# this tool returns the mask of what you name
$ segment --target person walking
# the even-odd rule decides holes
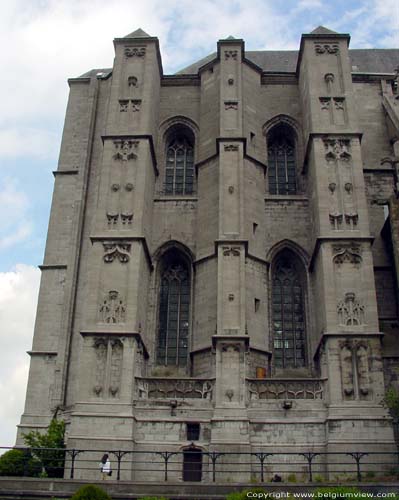
[[[112,475],[111,463],[110,462],[108,453],[105,453],[102,458],[100,464],[100,468],[102,475],[102,479],[105,480]]]

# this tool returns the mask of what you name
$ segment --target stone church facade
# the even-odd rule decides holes
[[[192,447],[204,451],[395,451],[392,424],[382,402],[387,386],[396,383],[399,366],[398,324],[399,216],[399,107],[397,81],[398,50],[349,50],[349,36],[320,27],[302,36],[299,51],[246,51],[242,40],[231,38],[218,41],[216,53],[174,75],[163,75],[158,39],[139,30],[115,41],[114,68],[95,70],[69,81],[70,91],[44,259],[25,410],[19,428],[19,444],[23,432],[45,428],[55,413],[67,423],[66,447],[96,450],[181,451]],[[143,472],[124,470],[122,478],[137,479]]]

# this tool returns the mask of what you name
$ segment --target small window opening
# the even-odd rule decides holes
[[[200,424],[198,423],[187,423],[187,440],[190,441],[195,441],[199,440],[200,432]]]
[[[257,312],[259,311],[260,305],[260,299],[256,298],[254,300],[254,311]]]
[[[254,222],[253,225],[253,234],[255,235],[258,225],[258,224]]]

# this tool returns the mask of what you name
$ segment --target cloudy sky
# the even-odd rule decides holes
[[[247,50],[298,49],[301,35],[321,24],[339,32],[351,32],[351,48],[389,48],[398,47],[399,8],[396,0],[330,0],[149,0],[17,0],[3,1],[0,10],[0,68],[0,206],[3,212],[0,226],[0,445],[14,445],[16,426],[23,408],[29,359],[26,352],[31,346],[40,274],[36,266],[42,263],[53,182],[51,171],[56,169],[64,116],[68,93],[67,78],[77,76],[92,68],[111,67],[113,59],[112,38],[123,36],[140,27],[150,34],[159,37],[165,74],[170,74],[216,50],[216,41],[230,35],[245,39]]]

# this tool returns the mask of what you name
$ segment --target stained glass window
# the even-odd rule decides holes
[[[292,132],[288,127],[281,125],[272,130],[268,137],[268,170],[269,194],[296,194],[296,162],[295,143]]]
[[[289,256],[282,256],[277,260],[273,274],[272,293],[272,310],[274,345],[274,363],[277,368],[296,368],[305,366],[305,329],[304,306],[303,289],[299,275],[294,265]]]
[[[161,277],[160,294],[159,317],[159,332],[158,339],[157,360],[159,364],[184,366],[187,362],[190,304],[190,277],[189,270],[185,262],[174,259],[166,267],[163,271]]]
[[[193,194],[194,182],[194,150],[192,145],[185,136],[181,135],[173,138],[171,142],[168,144],[166,156],[165,183],[165,194],[178,195],[182,195]]]

